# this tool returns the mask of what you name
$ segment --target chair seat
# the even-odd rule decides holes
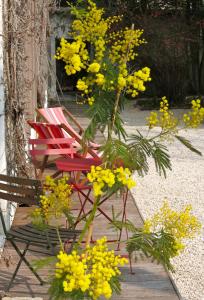
[[[99,160],[91,158],[73,158],[75,159],[69,158],[65,158],[67,159],[57,159],[55,162],[58,170],[66,172],[79,171],[90,171],[92,165],[97,166],[101,165],[101,160]]]
[[[49,243],[53,246],[59,244],[59,240],[58,235],[55,228],[50,226],[45,230],[39,230],[36,228],[31,224],[27,224],[21,226],[15,227],[8,231],[8,235],[7,238],[9,239],[13,239],[13,238],[19,241],[25,242],[30,244],[44,247],[48,246]],[[79,230],[71,230],[59,228],[59,234],[63,242],[70,240],[74,238],[78,235],[79,235],[81,231]]]

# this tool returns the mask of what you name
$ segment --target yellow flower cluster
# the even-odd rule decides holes
[[[100,68],[100,64],[96,62],[95,62],[91,64],[90,64],[87,70],[88,72],[97,73],[99,72]]]
[[[162,101],[160,103],[160,108],[159,113],[155,112],[151,112],[149,117],[147,119],[147,125],[148,125],[150,129],[156,126],[160,126],[162,129],[167,130],[175,130],[178,124],[178,119],[174,116],[173,112],[169,110],[169,106],[168,101],[165,96],[163,98],[162,96]]]
[[[77,81],[77,89],[81,91],[88,91],[88,86],[85,81],[84,81],[80,79]]]
[[[133,73],[133,75],[131,75],[127,76],[127,89],[126,93],[129,94],[131,94],[132,97],[136,97],[139,93],[145,91],[146,87],[145,89],[144,82],[146,82],[151,81],[150,74],[150,70],[148,67],[144,67],[144,68]]]
[[[148,125],[150,129],[158,125],[159,125],[158,113],[156,112],[151,112],[148,118],[147,119],[147,125]]]
[[[79,289],[84,292],[89,288],[90,284],[90,274],[86,274],[87,268],[87,266],[81,258],[77,253],[76,251],[71,251],[73,252],[69,255],[67,254],[62,251],[61,250],[57,257],[59,261],[56,265],[56,270],[55,274],[56,278],[64,278],[63,284],[63,288],[65,292],[70,292],[74,290],[74,289],[78,290]]]
[[[98,62],[102,61],[103,57],[104,57],[105,47],[106,42],[104,38],[108,30],[113,23],[117,22],[122,18],[115,16],[109,18],[103,19],[104,9],[98,9],[96,5],[92,0],[88,0],[89,5],[86,12],[79,18],[73,21],[72,28],[73,32],[72,34],[75,39],[79,39],[79,36],[82,41],[90,42],[94,46],[95,50],[95,60]]]
[[[201,103],[200,99],[194,99],[196,100],[192,100],[192,110],[186,114],[183,115],[183,120],[185,124],[187,127],[196,128],[203,122],[204,118],[204,107],[201,107]]]
[[[86,48],[86,44],[80,39],[71,43],[69,43],[66,39],[62,38],[61,37],[60,46],[57,50],[55,58],[59,60],[61,59],[62,60],[66,63],[65,70],[68,76],[74,74],[82,69],[86,68],[87,61],[89,60],[89,56],[88,52]]]
[[[150,219],[148,219],[144,222],[143,231],[147,233],[153,232],[157,232],[162,229],[166,232],[171,234],[175,239],[175,247],[178,251],[178,254],[184,247],[182,240],[188,238],[194,238],[196,234],[200,232],[201,224],[195,216],[190,213],[192,209],[191,205],[187,205],[184,209],[178,212],[179,211],[172,210],[167,201],[165,201],[159,212],[158,212]]]
[[[95,81],[98,86],[102,86],[105,82],[105,78],[103,74],[99,73],[95,75],[97,76],[96,77]]]
[[[126,28],[117,32],[110,30],[113,24],[121,20],[121,16],[114,16],[107,18],[104,17],[104,10],[97,7],[93,0],[88,0],[88,8],[80,15],[76,9],[72,11],[77,18],[73,21],[71,34],[75,42],[70,43],[62,37],[60,46],[57,50],[56,59],[62,59],[66,64],[65,69],[67,74],[71,75],[84,69],[87,69],[87,76],[79,79],[76,86],[89,105],[93,105],[95,101],[93,97],[93,92],[99,88],[109,92],[115,90],[120,91],[124,90],[133,97],[137,96],[139,92],[145,91],[145,87],[144,83],[151,80],[150,75],[150,69],[146,67],[138,71],[131,74],[128,73],[127,64],[137,56],[136,47],[146,42],[141,37],[143,30],[138,30]],[[92,52],[90,56],[86,47],[88,41],[92,48]],[[108,71],[109,63],[116,70],[112,73]]]
[[[56,181],[52,178],[49,176],[47,176],[45,182],[44,188],[43,191],[43,195],[40,196],[40,208],[37,208],[34,212],[34,216],[38,216],[41,215],[48,222],[52,216],[59,217],[65,212],[69,210],[70,210],[70,206],[71,202],[70,196],[72,191],[70,185],[67,184],[68,178],[69,177],[64,176],[64,177]]]
[[[90,182],[93,183],[93,189],[95,197],[98,197],[104,194],[108,189],[114,187],[112,186],[116,186],[119,188],[125,186],[127,186],[129,190],[130,189],[135,186],[136,183],[134,181],[131,177],[131,173],[129,169],[127,168],[120,167],[113,170],[109,169],[103,169],[102,167],[96,166],[98,167],[92,166],[91,169],[90,173],[87,174],[87,177]]]
[[[174,117],[173,112],[169,111],[169,106],[168,101],[165,96],[163,98],[162,96],[162,101],[160,103],[160,125],[162,128],[163,129],[167,129],[167,130],[176,128],[176,127],[178,123],[178,119]]]
[[[137,55],[135,48],[144,43],[144,40],[140,38],[143,33],[143,30],[138,30],[130,29],[126,28],[125,30],[114,33],[114,32],[110,35],[110,39],[112,42],[111,50],[109,54],[110,59],[113,64],[118,64],[119,72],[117,86],[116,84],[115,88],[121,90],[125,88],[127,93],[133,97],[137,96],[139,91],[145,91],[144,82],[151,81],[150,74],[150,68],[146,67],[138,71],[137,71],[130,75],[128,74],[127,63],[132,60],[134,60]]]
[[[142,39],[141,38],[142,33],[143,35],[143,30],[137,30],[126,28],[125,29],[120,31],[111,33],[109,38],[112,43],[111,50],[109,56],[110,60],[111,59],[112,63],[114,63],[118,62],[121,66],[121,70],[125,67],[123,66],[122,65],[122,64],[132,60],[134,60],[137,55],[136,51],[135,53],[135,48],[146,42]]]
[[[94,100],[94,97],[89,97],[87,100],[89,105],[92,106],[94,102],[95,98]]]
[[[78,255],[76,251],[72,251],[72,253],[68,254],[61,252],[59,253],[58,258],[59,262],[57,262],[56,267],[56,278],[62,279],[63,288],[65,292],[72,292],[75,290],[80,290],[87,296],[94,300],[99,299],[99,297],[103,296],[107,299],[111,298],[112,294],[112,290],[110,282],[111,278],[117,278],[120,274],[118,267],[123,265],[127,263],[127,259],[123,258],[119,256],[115,256],[114,251],[109,251],[107,245],[107,241],[106,236],[97,241],[93,247],[87,246],[81,255]]]
[[[169,110],[169,106],[168,101],[166,97],[162,97],[162,101],[160,103],[160,108],[159,113],[155,112],[151,112],[148,118],[147,119],[147,125],[148,125],[150,129],[156,126],[160,126],[162,129],[169,130],[176,130],[177,124],[178,126],[179,121],[174,115],[172,111]],[[183,115],[183,121],[186,127],[193,128],[197,128],[204,120],[204,107],[201,106],[201,102],[200,99],[195,99],[197,100],[192,100],[192,110],[187,113]]]

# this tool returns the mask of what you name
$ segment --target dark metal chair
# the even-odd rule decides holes
[[[32,224],[28,224],[20,226],[17,226],[9,230],[7,230],[5,222],[1,208],[0,209],[0,218],[5,236],[6,238],[11,244],[16,251],[20,258],[6,291],[10,291],[9,290],[15,278],[20,267],[23,261],[31,271],[36,277],[42,286],[44,282],[26,258],[25,256],[28,250],[39,253],[51,255],[55,255],[59,249],[56,248],[59,244],[59,239],[58,234],[60,235],[62,242],[66,243],[70,242],[71,244],[67,252],[71,252],[72,249],[77,237],[81,231],[79,230],[71,230],[60,228],[58,233],[54,227],[49,226],[48,229],[42,231],[34,228]],[[38,180],[13,177],[5,175],[0,174],[0,199],[2,199],[18,203],[19,204],[25,204],[29,206],[39,204],[39,196],[42,192],[41,182]],[[18,243],[22,243],[26,245],[22,252],[19,248]]]

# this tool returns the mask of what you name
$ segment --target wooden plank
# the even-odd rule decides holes
[[[35,188],[37,186],[41,186],[41,182],[39,180],[33,179],[24,178],[9,176],[2,174],[0,174],[0,181],[4,181],[12,183],[16,183],[22,185],[26,185],[33,186],[34,184]]]
[[[14,193],[19,194],[34,196],[36,195],[36,187],[32,188],[27,187],[27,188],[22,186],[18,186],[9,184],[5,184],[0,182],[0,190],[4,190],[5,191]]]
[[[21,196],[13,195],[6,193],[0,192],[0,199],[2,199],[17,203],[22,204],[33,205],[38,204],[37,198],[36,200],[34,197],[27,196],[25,197]]]

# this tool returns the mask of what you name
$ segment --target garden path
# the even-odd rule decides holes
[[[204,160],[203,156],[204,152],[204,123],[197,129],[181,130],[178,134],[189,140],[195,148],[201,152],[202,156],[197,155],[189,150],[176,140],[173,142],[166,142],[172,162],[172,171],[168,171],[166,179],[158,175],[155,170],[154,162],[149,159],[149,173],[142,178],[135,175],[135,179],[138,185],[132,190],[132,194],[143,217],[148,218],[161,207],[165,198],[167,198],[171,207],[176,210],[181,208],[186,205],[191,204],[193,209],[193,214],[198,217],[204,229]],[[176,272],[172,274],[174,281],[182,296],[183,300],[204,300],[204,262],[203,258],[204,252],[204,247],[203,228],[201,234],[197,235],[195,239],[186,241],[187,246],[184,252],[173,260]],[[131,104],[122,114],[125,122],[125,129],[130,134],[135,134],[138,129],[141,133],[147,135],[147,128],[145,125],[145,118],[149,115],[149,111],[140,111]],[[177,109],[173,112],[180,118],[186,110]],[[154,133],[158,133],[158,129],[153,129]]]

